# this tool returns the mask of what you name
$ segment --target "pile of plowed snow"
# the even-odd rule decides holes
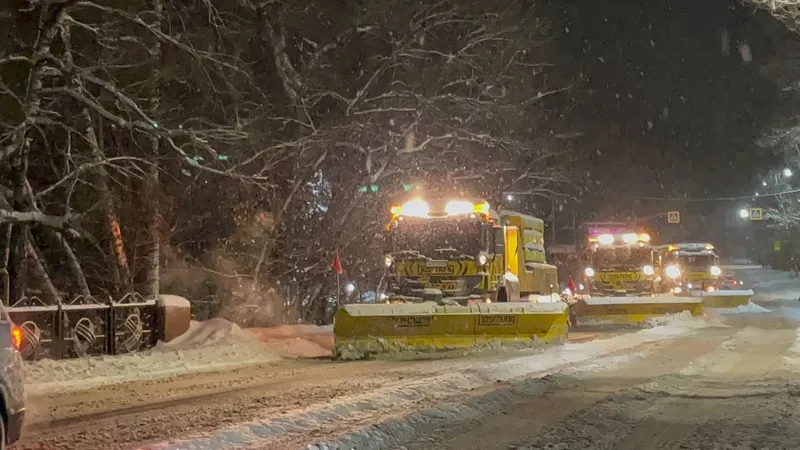
[[[201,322],[196,321],[192,321],[188,330],[183,334],[167,343],[159,343],[158,348],[164,350],[182,350],[207,346],[212,345],[245,343],[258,341],[257,337],[247,331],[243,330],[237,325],[225,319],[217,318]]]
[[[273,328],[248,328],[247,331],[258,337],[263,342],[272,349],[286,357],[306,358],[325,357],[331,356],[334,345],[334,339],[331,327],[322,327],[311,325],[284,325]]]
[[[214,319],[202,322],[192,321],[187,332],[170,342],[158,344],[154,349],[131,354],[60,360],[42,360],[25,364],[26,390],[31,393],[80,389],[135,380],[161,378],[174,375],[230,369],[248,365],[276,362],[285,358],[307,358],[330,356],[332,347],[332,333],[329,328],[304,325],[293,325],[270,328],[244,329],[224,319]]]

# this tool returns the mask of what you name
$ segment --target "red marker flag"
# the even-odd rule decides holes
[[[332,264],[332,268],[338,275],[342,275],[343,274],[343,270],[338,250],[337,250],[335,254],[334,259]]]

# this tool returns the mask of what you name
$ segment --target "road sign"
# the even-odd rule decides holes
[[[763,220],[763,212],[762,208],[750,208],[750,220],[753,221],[759,221]]]
[[[680,222],[680,212],[678,211],[669,211],[668,214],[668,223],[675,224],[679,224]]]

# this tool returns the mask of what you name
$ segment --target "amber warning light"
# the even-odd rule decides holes
[[[13,344],[18,351],[21,347],[23,336],[23,331],[19,326],[13,325],[12,326],[10,331]]]

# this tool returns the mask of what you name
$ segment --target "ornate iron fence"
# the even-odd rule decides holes
[[[134,352],[140,350],[153,347],[159,339],[159,311],[155,299],[146,299],[138,294],[129,294],[117,301],[102,302],[92,297],[77,297],[66,303],[48,305],[37,297],[24,297],[6,309],[10,319],[23,330],[23,342],[20,350],[24,358],[29,360],[45,358],[61,359],[106,354],[110,355]]]

